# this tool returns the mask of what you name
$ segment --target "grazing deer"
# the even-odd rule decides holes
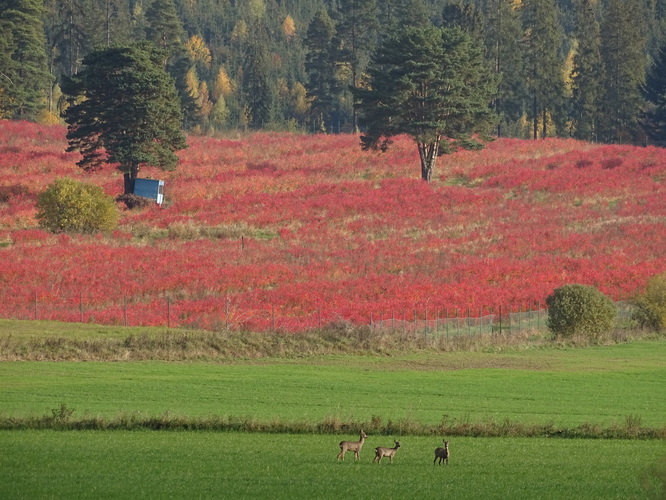
[[[395,440],[395,445],[393,448],[383,447],[379,447],[375,448],[375,456],[373,459],[373,464],[376,459],[379,464],[383,457],[388,457],[392,464],[393,458],[397,451],[400,446],[400,442]]]
[[[443,441],[445,447],[440,447],[436,448],[435,453],[435,458],[433,464],[435,464],[439,458],[439,464],[441,465],[443,459],[446,465],[448,465],[450,454],[449,450],[448,441]]]
[[[355,456],[355,460],[359,460],[359,454],[361,450],[365,439],[369,436],[367,436],[362,429],[360,432],[360,441],[343,441],[339,443],[341,451],[337,456],[338,461],[341,457],[343,461],[347,451],[353,451]]]

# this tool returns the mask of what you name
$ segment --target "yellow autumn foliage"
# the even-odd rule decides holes
[[[287,15],[282,24],[282,29],[285,36],[290,40],[296,35],[296,29],[295,22],[291,15]]]
[[[233,86],[232,82],[225,69],[223,65],[219,67],[215,83],[212,94],[213,99],[217,100],[221,97],[227,97],[231,95],[233,91]]]
[[[211,54],[202,37],[195,35],[188,40],[186,44],[186,48],[190,57],[193,61],[202,63],[207,67],[209,67],[211,62]]]

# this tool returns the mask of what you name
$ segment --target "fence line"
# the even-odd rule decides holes
[[[30,297],[22,297],[7,293],[0,293],[0,317],[10,319],[48,320],[122,326],[157,326],[191,328],[206,330],[237,329],[244,328],[259,331],[297,331],[319,328],[332,324],[367,325],[373,331],[453,337],[476,335],[508,335],[525,332],[540,332],[546,329],[547,309],[541,305],[486,308],[455,308],[430,310],[426,307],[387,313],[371,314],[365,319],[330,310],[323,311],[321,307],[314,310],[290,309],[270,304],[262,308],[250,309],[235,304],[227,297],[218,296],[187,300],[177,300],[169,296],[152,296],[112,298],[91,298],[81,293],[40,298],[36,292]],[[627,330],[638,329],[631,319],[632,306],[625,302],[615,302],[618,309],[618,327]]]

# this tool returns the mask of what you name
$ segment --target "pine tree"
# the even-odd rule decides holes
[[[526,63],[528,75],[528,90],[532,101],[531,112],[531,117],[533,124],[533,139],[537,138],[539,134],[539,124],[541,120],[541,136],[545,138],[548,134],[548,125],[551,117],[560,123],[565,122],[562,114],[564,103],[563,63],[558,54],[562,45],[563,33],[558,20],[558,12],[555,0],[523,0],[522,7],[526,46]]]
[[[640,108],[642,104],[640,88],[644,81],[647,62],[644,15],[642,0],[609,0],[602,25],[602,56],[604,75],[603,119],[600,129],[601,139],[605,142],[630,142],[634,140],[637,129]]]
[[[643,115],[641,124],[650,139],[657,144],[661,146],[666,145],[666,44],[664,44],[648,72],[645,84],[642,87],[642,94],[648,105]]]
[[[0,59],[5,59],[7,66],[0,67],[0,101],[5,108],[0,110],[0,114],[17,119],[35,119],[39,111],[45,108],[47,95],[52,80],[48,72],[45,48],[44,26],[42,20],[43,11],[42,2],[35,0],[5,0],[0,6],[0,48],[4,53]]]
[[[601,118],[601,110],[603,71],[601,59],[601,48],[600,26],[596,16],[594,0],[581,0],[577,10],[577,22],[576,29],[577,49],[574,59],[574,66],[572,74],[573,88],[573,100],[572,113],[574,132],[576,138],[584,140],[596,140]]]
[[[389,38],[377,49],[369,68],[370,81],[369,89],[356,89],[362,116],[361,122],[366,128],[361,138],[363,149],[387,150],[394,135],[407,134],[415,140],[421,161],[421,178],[426,181],[431,181],[437,157],[460,148],[478,148],[482,144],[470,138],[473,134],[484,134],[494,125],[495,115],[489,107],[496,90],[496,79],[484,60],[481,46],[473,42],[470,36],[460,29],[408,28]]]
[[[185,138],[181,131],[181,113],[177,94],[172,80],[163,67],[165,54],[148,44],[114,47],[93,52],[84,58],[84,69],[74,76],[63,80],[63,89],[69,105],[65,113],[68,130],[69,151],[80,151],[83,157],[76,165],[87,171],[95,171],[104,163],[117,164],[125,179],[125,193],[132,193],[134,182],[142,165],[149,164],[167,170],[174,169],[179,161],[174,152],[186,147]]]

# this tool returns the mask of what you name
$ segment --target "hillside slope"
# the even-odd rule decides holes
[[[567,283],[590,283],[619,301],[633,295],[651,276],[666,270],[666,151],[660,148],[597,145],[569,140],[497,140],[480,152],[464,152],[442,157],[432,183],[420,182],[416,148],[404,137],[386,155],[362,152],[356,135],[299,135],[260,133],[234,138],[190,137],[177,171],[168,173],[145,167],[141,175],[165,179],[167,204],[136,211],[123,211],[119,228],[110,236],[53,235],[38,228],[34,219],[36,196],[57,177],[70,176],[98,184],[115,197],[122,191],[122,176],[112,168],[87,176],[76,167],[77,154],[65,153],[65,128],[0,120],[0,316],[112,323],[190,325],[207,328],[218,326],[295,330],[342,319],[366,324],[370,317],[450,316],[458,309],[476,314],[499,306],[518,309],[541,303],[553,289]]]

